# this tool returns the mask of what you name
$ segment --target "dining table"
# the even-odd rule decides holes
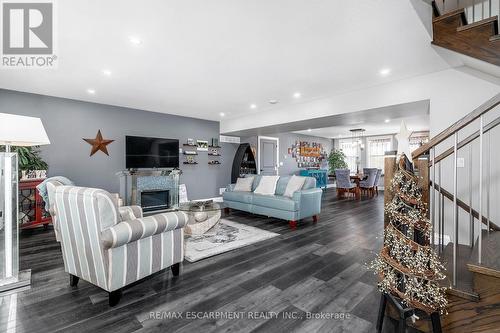
[[[360,181],[365,180],[367,177],[368,176],[361,173],[356,173],[358,174],[350,174],[350,179],[355,181],[354,182],[357,184],[358,188],[359,186]]]
[[[361,173],[351,173],[350,176],[350,180],[355,182],[356,186],[356,190],[355,195],[356,199],[360,200],[361,198],[361,192],[360,183],[362,180],[366,180],[368,176]],[[330,178],[334,178],[335,176],[334,174],[330,174],[329,177]]]
[[[365,175],[361,173],[352,173],[354,174],[350,174],[350,179],[356,183],[356,199],[360,200],[361,198],[361,194],[360,181],[367,179],[367,175]]]

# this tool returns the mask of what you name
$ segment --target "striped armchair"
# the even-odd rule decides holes
[[[55,186],[54,190],[54,212],[57,217],[56,231],[60,239],[65,269],[70,275],[70,284],[75,287],[81,278],[109,292],[109,306],[117,305],[121,297],[121,288],[170,266],[175,277],[179,274],[179,263],[183,261],[183,228],[187,222],[187,215],[182,212],[169,212],[146,217],[142,217],[142,210],[139,206],[118,207],[110,194],[102,189],[68,186]]]

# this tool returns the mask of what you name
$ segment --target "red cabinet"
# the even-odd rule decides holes
[[[19,224],[21,229],[28,229],[43,225],[46,228],[51,222],[50,214],[45,209],[45,204],[36,188],[37,185],[41,183],[44,179],[35,179],[31,180],[23,180],[19,181],[19,216],[18,214]]]

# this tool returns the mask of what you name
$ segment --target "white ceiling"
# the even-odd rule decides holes
[[[430,102],[428,99],[419,101],[376,108],[353,112],[343,113],[297,121],[288,122],[284,122],[277,125],[266,126],[231,132],[227,132],[224,134],[246,137],[262,135],[273,135],[277,133],[295,132],[301,134],[329,138],[350,137],[351,135],[349,130],[355,128],[362,128],[366,130],[364,135],[377,135],[398,133],[400,128],[401,121],[404,120],[411,131],[428,131],[430,120],[429,112]],[[390,120],[387,124],[386,119]]]
[[[441,70],[450,67],[430,45],[430,37],[408,0],[368,0],[346,1],[318,0],[313,1],[301,0],[246,1],[242,0],[151,0],[142,2],[126,0],[57,0],[58,16],[58,68],[54,70],[0,70],[0,88],[9,89],[213,120],[220,120],[220,111],[229,118],[273,108],[266,101],[278,98],[280,107]],[[378,75],[381,68],[391,68],[391,74],[385,78]],[[132,35],[143,41],[139,46],[132,45],[129,40]],[[303,96],[299,99],[293,99],[292,94],[299,90]],[[104,68],[113,72],[109,77],[102,74]],[[258,106],[254,111],[248,108],[253,102]],[[95,96],[87,93],[89,88],[95,89]]]
[[[379,121],[371,122],[363,122],[362,124],[347,126],[335,126],[311,129],[312,130],[297,131],[296,133],[321,137],[338,139],[343,138],[348,138],[352,136],[350,129],[359,128],[366,129],[362,136],[376,136],[390,134],[399,133],[402,120],[406,123],[407,128],[412,132],[429,131],[429,116],[418,115],[414,116],[410,116],[394,118],[385,118],[390,120],[390,123],[385,123],[384,118]]]

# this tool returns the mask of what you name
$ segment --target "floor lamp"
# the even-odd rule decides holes
[[[0,153],[0,292],[29,285],[31,281],[31,270],[19,271],[19,245],[18,241],[19,237],[18,214],[18,158],[17,153],[11,151],[11,146],[32,146],[45,145],[50,143],[42,123],[39,118],[0,113],[0,145],[5,145],[5,152]]]

